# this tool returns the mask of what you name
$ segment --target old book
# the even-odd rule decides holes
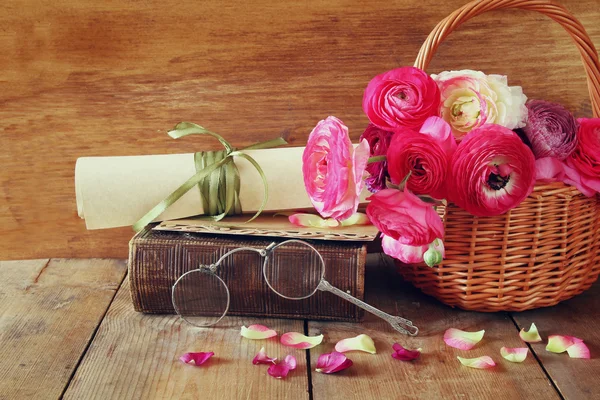
[[[177,232],[153,230],[148,227],[133,237],[130,243],[129,276],[133,303],[136,311],[148,313],[174,313],[171,297],[172,286],[183,273],[198,268],[200,264],[208,265],[214,263],[225,253],[235,248],[244,247],[264,248],[274,242],[280,242],[290,238],[236,235],[231,236],[208,233]],[[330,293],[318,291],[311,297],[303,300],[290,300],[279,296],[268,287],[262,275],[263,260],[258,254],[246,255],[239,261],[219,269],[218,274],[226,283],[230,291],[231,301],[228,315],[239,315],[349,321],[360,321],[364,312],[350,303]],[[367,251],[365,242],[351,241],[312,240],[308,242],[318,250],[325,262],[325,279],[334,286],[360,299],[364,298],[364,270]],[[287,268],[299,268],[292,262]]]

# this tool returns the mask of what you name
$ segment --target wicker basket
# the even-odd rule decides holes
[[[583,292],[595,282],[600,272],[600,202],[598,196],[589,199],[575,188],[559,183],[536,185],[534,192],[520,205],[506,214],[493,217],[476,217],[452,204],[440,211],[444,218],[446,257],[442,264],[433,268],[422,265],[400,265],[400,273],[422,291],[449,305],[465,309],[489,312],[498,311],[518,311],[554,305]],[[506,8],[518,8],[542,13],[559,23],[572,36],[584,62],[594,117],[600,116],[600,65],[596,50],[580,22],[562,6],[550,1],[532,0],[484,0],[470,2],[441,21],[433,30],[421,48],[414,66],[425,70],[437,47],[452,31],[471,18],[488,11]]]

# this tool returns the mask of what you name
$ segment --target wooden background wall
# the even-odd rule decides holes
[[[76,158],[83,156],[177,153],[218,147],[214,141],[201,139],[170,140],[164,132],[180,120],[194,121],[221,133],[238,147],[275,136],[283,130],[291,130],[291,144],[302,146],[315,123],[328,115],[336,115],[349,125],[352,138],[357,139],[368,121],[361,111],[362,90],[374,75],[397,66],[412,64],[421,44],[432,27],[466,0],[351,0],[305,1],[255,0],[243,1],[152,0],[4,0],[0,18],[0,259],[55,257],[126,257],[131,228],[88,231],[77,215],[74,190],[74,167]],[[500,11],[474,19],[442,46],[429,71],[469,68],[508,75],[510,84],[521,84],[529,96],[563,102],[578,116],[591,115],[583,72],[576,49],[559,26],[542,16],[522,11]],[[564,4],[583,22],[595,43],[600,48],[600,0],[564,0]]]

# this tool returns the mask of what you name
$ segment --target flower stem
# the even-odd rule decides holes
[[[377,162],[386,161],[387,157],[385,155],[381,155],[379,156],[374,156],[369,158],[367,162],[368,164]]]

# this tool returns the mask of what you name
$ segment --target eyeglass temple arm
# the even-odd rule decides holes
[[[328,291],[379,317],[386,321],[396,330],[401,333],[411,336],[415,336],[418,334],[419,330],[411,321],[397,316],[393,316],[382,311],[366,303],[343,291],[331,285],[328,281],[322,280],[319,285],[318,289],[322,291]]]

